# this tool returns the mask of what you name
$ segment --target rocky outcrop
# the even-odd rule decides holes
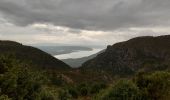
[[[110,72],[114,74],[128,74],[136,72],[142,70],[146,71],[159,70],[164,70],[169,69],[170,65],[170,36],[166,35],[168,36],[150,37],[152,36],[144,37],[139,37],[123,42],[112,45],[107,47],[106,51],[98,55],[94,58],[93,59],[86,62],[82,65],[82,69],[87,70],[93,70],[106,71]]]

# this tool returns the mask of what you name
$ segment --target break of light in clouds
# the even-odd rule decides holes
[[[141,36],[150,36],[165,35],[170,34],[170,0],[0,0],[0,39],[5,40],[12,40],[24,43],[24,44],[45,43],[56,43],[78,45],[84,45],[88,44],[95,45],[105,45],[112,44],[116,42],[123,41],[134,37]]]

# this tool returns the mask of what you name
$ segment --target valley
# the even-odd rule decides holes
[[[0,100],[170,100],[170,12],[170,0],[0,0]]]
[[[62,61],[43,51],[34,47],[22,45],[23,44],[11,41],[0,41],[0,75],[1,73],[0,82],[0,87],[2,91],[3,96],[0,97],[8,99],[13,98],[39,98],[47,100],[107,100],[111,98],[121,99],[125,97],[121,95],[128,95],[127,99],[134,98],[131,100],[149,100],[155,98],[155,100],[168,100],[169,96],[168,94],[170,89],[169,84],[170,72],[169,74],[170,66],[170,47],[170,37],[168,34],[167,36],[149,37],[139,37],[131,39],[130,40],[114,44],[112,46],[108,46],[105,50],[99,50],[92,53],[96,53],[86,57],[81,53],[83,58],[67,59]],[[8,84],[15,85],[17,87],[8,87]],[[21,91],[26,91],[22,96],[20,93]],[[130,92],[128,94],[121,89],[128,91]],[[147,89],[147,94],[142,90]],[[13,82],[9,79],[13,79],[14,83],[10,83]],[[163,88],[161,84],[165,84]],[[72,66],[77,67],[72,69]],[[67,64],[63,63],[67,61]],[[11,78],[15,76],[17,78]],[[29,89],[35,89],[33,91]],[[46,92],[41,91],[45,90]],[[154,92],[154,94],[150,93]],[[72,56],[76,57],[75,55]]]

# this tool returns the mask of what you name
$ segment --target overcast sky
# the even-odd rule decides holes
[[[116,42],[123,41],[134,37],[141,36],[152,36],[165,35],[170,34],[170,0],[0,0],[0,40],[12,40],[20,42],[25,44],[42,43],[60,43],[78,45],[88,45],[92,44],[97,45],[104,45],[113,44]]]

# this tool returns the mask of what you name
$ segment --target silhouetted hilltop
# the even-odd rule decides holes
[[[26,46],[16,42],[10,41],[0,41],[0,55],[12,55],[17,58],[17,59],[21,61],[25,61],[33,64],[37,66],[38,67],[48,69],[52,68],[61,69],[66,69],[71,68],[68,65],[61,61],[55,58],[49,54],[38,49],[30,46]]]

